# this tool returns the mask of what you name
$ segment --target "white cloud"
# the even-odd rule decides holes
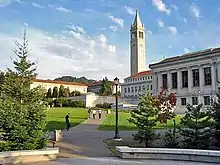
[[[171,3],[171,8],[173,8],[176,12],[178,9],[178,7],[176,5],[172,4]]]
[[[165,4],[163,1],[164,0],[152,0],[153,6],[155,6],[159,11],[164,12],[167,14],[170,14],[171,11],[170,10]]]
[[[4,7],[9,5],[13,3],[21,3],[21,1],[19,0],[0,0],[0,7]]]
[[[84,33],[83,34],[87,32],[84,30],[85,29],[79,26],[75,25],[71,24],[73,25],[67,25],[67,27],[71,29],[80,33]]]
[[[110,29],[115,32],[118,30],[117,26],[109,26]]]
[[[48,7],[56,10],[60,12],[71,13],[72,11],[72,10],[65,8],[61,6],[58,7],[54,5],[49,4]]]
[[[135,14],[135,9],[134,9],[130,7],[125,5],[124,7],[126,11],[129,15],[134,16]]]
[[[109,79],[113,79],[114,77],[119,76],[121,80],[128,75],[128,60],[127,51],[122,49],[118,49],[116,53],[116,46],[108,43],[108,39],[105,35],[101,34],[97,36],[91,36],[73,30],[64,32],[56,35],[49,35],[49,33],[31,28],[29,27],[27,30],[27,35],[29,42],[29,46],[31,50],[31,56],[33,60],[38,60],[38,67],[37,71],[39,74],[39,78],[51,79],[65,75],[80,76],[85,76],[89,78],[100,79],[107,75]],[[10,35],[6,35],[0,32],[0,44],[2,47],[1,51],[5,56],[1,59],[0,64],[0,69],[6,68],[5,64],[6,65],[10,66],[11,62],[10,60],[10,56],[14,57],[13,52],[14,43],[15,37]],[[21,35],[23,34],[19,34],[19,40]]]
[[[190,11],[193,16],[197,18],[200,18],[201,16],[200,9],[196,4],[192,4],[190,7]]]
[[[164,22],[160,19],[158,19],[157,22],[159,27],[164,27]]]
[[[184,48],[184,52],[187,53],[191,52],[190,51],[188,48]]]
[[[168,29],[172,34],[177,34],[178,33],[177,28],[173,26],[169,26]]]
[[[116,17],[110,15],[109,17],[113,22],[117,24],[123,28],[124,28],[124,20],[120,18],[116,18]]]
[[[151,32],[153,31],[148,30],[147,33],[150,35],[154,34]]]
[[[43,5],[39,5],[41,4],[35,3],[33,1],[32,5],[37,8],[41,8],[41,9],[46,7]]]

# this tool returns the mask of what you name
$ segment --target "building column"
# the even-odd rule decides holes
[[[215,67],[216,63],[213,62],[211,65],[211,71],[212,85],[212,91],[215,92],[216,90],[216,72]]]
[[[192,78],[193,80],[192,72],[192,68],[190,67],[188,67],[188,92],[191,93],[192,93],[192,87],[193,83],[192,85],[193,81]]]
[[[181,71],[179,68],[177,71],[177,85],[178,91],[177,89],[178,93],[179,94],[180,94],[182,86],[181,72]]]
[[[167,87],[170,91],[172,89],[172,85],[171,82],[172,84],[171,75],[171,74],[169,70],[167,73]]]
[[[162,75],[160,71],[157,75],[158,77],[158,92],[160,92],[162,85]]]
[[[157,91],[156,92],[157,89],[157,84],[158,86],[157,82],[158,84],[157,79],[157,74],[154,72],[152,76],[152,85],[153,93],[154,95]],[[149,87],[149,92],[150,90],[150,85]]]
[[[203,92],[204,82],[204,74],[203,69],[201,65],[199,65],[199,80],[200,90],[201,94]]]

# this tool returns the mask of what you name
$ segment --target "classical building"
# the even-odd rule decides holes
[[[32,88],[40,86],[46,89],[47,91],[50,87],[53,90],[54,87],[58,87],[59,89],[60,85],[63,85],[65,89],[66,88],[68,87],[70,90],[70,92],[74,91],[78,91],[82,93],[87,93],[87,90],[88,86],[84,84],[72,82],[57,81],[49,80],[35,79],[34,81],[33,79],[33,84],[31,86]]]
[[[99,94],[102,87],[102,81],[100,80],[96,81],[95,81],[89,84],[88,85],[88,92],[93,92],[97,94]],[[113,94],[117,93],[116,92],[116,87],[113,81],[109,81],[111,84],[111,89]],[[118,92],[121,92],[121,83],[119,83],[118,88]]]
[[[130,29],[130,76],[124,79],[124,83],[122,85],[122,89],[121,96],[124,97],[127,102],[134,104],[134,103],[138,103],[138,98],[139,94],[142,94],[147,92],[148,89],[151,94],[152,88],[152,71],[150,70],[146,70],[146,51],[145,44],[146,46],[145,36],[145,32],[144,23],[143,25],[141,21],[137,10],[136,13],[134,21]]]
[[[210,105],[215,97],[219,85],[218,81],[220,77],[220,48],[213,48],[191,53],[184,54],[176,57],[167,58],[157,63],[151,64],[148,66],[152,69],[153,75],[153,93],[158,94],[161,88],[161,87],[166,88],[172,93],[176,93],[177,99],[177,112],[180,113],[185,112],[187,103],[194,105],[197,105],[201,103],[206,107]]]

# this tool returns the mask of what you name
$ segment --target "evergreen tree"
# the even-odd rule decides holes
[[[211,124],[212,126],[211,116],[210,112],[207,110],[202,110],[202,104],[201,104],[197,106],[193,106],[188,104],[187,106],[187,110],[185,116],[182,118],[180,124],[184,127],[180,128],[180,134],[182,135],[183,139],[182,143],[183,143],[184,148],[202,149],[206,149],[209,148],[210,143],[212,139],[212,131]]]
[[[28,42],[26,38],[26,32],[24,32],[23,43],[15,42],[16,48],[13,50],[17,57],[17,59],[13,61],[14,67],[11,69],[7,68],[7,73],[5,76],[3,84],[1,84],[1,88],[3,96],[0,99],[0,118],[1,138],[0,151],[9,150],[30,150],[42,148],[46,145],[47,139],[42,137],[46,124],[46,111],[45,107],[42,103],[43,98],[43,94],[39,88],[30,88],[33,81],[36,77],[36,72],[35,63],[28,60],[29,53],[28,46]],[[4,145],[1,143],[4,142]]]
[[[153,97],[148,94],[145,96],[141,96],[141,99],[139,104],[138,107],[140,108],[131,112],[131,117],[128,121],[136,125],[138,130],[136,134],[133,134],[134,140],[136,140],[140,143],[144,142],[145,146],[145,147],[149,147],[152,140],[156,139],[157,137],[153,128],[155,126],[156,126],[157,121],[156,116],[158,113],[158,109],[154,106],[153,105]]]
[[[54,87],[53,90],[52,96],[53,98],[57,98],[58,96],[58,87]]]
[[[58,97],[65,97],[65,89],[63,85],[60,85]]]
[[[100,94],[104,96],[107,96],[112,94],[111,84],[110,80],[109,82],[106,76],[102,81],[101,87]]]
[[[66,91],[64,93],[65,97],[69,97],[70,95],[70,90],[68,86],[67,89],[66,87],[64,91]]]
[[[46,95],[46,98],[52,98],[52,92],[51,88],[49,88]]]
[[[219,148],[220,146],[220,88],[217,90],[219,90],[217,94],[217,98],[215,102],[212,105],[211,110],[212,114],[212,118],[213,118],[215,122],[214,123],[214,128],[215,130],[214,135],[216,142],[216,144]]]

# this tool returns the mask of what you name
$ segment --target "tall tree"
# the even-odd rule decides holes
[[[216,100],[214,102],[211,107],[212,117],[213,118],[215,122],[214,123],[214,127],[215,131],[214,135],[216,142],[216,144],[219,148],[220,146],[220,89],[219,87]]]
[[[110,80],[109,82],[106,76],[105,78],[103,78],[101,86],[100,93],[102,95],[107,96],[112,94],[111,84]]]
[[[180,134],[182,135],[183,139],[183,144],[184,148],[203,149],[208,149],[211,141],[212,139],[212,129],[210,126],[212,125],[211,116],[210,112],[207,110],[202,110],[202,104],[201,104],[197,106],[193,106],[188,104],[187,106],[187,110],[185,116],[181,118],[181,120],[180,124],[184,127],[180,128]]]
[[[64,89],[65,92],[64,93],[65,97],[69,97],[70,95],[70,91],[69,87],[68,87]]]
[[[46,98],[52,98],[52,90],[53,89],[49,88],[46,95]]]
[[[60,85],[58,97],[65,97],[65,89],[63,85]]]
[[[0,145],[0,151],[9,150],[28,150],[37,149],[41,148],[45,146],[47,141],[42,135],[46,125],[46,110],[42,102],[43,98],[43,94],[39,88],[29,88],[36,76],[36,67],[35,63],[28,60],[29,52],[28,46],[28,42],[26,38],[26,32],[24,32],[23,43],[15,42],[16,48],[15,46],[14,52],[18,58],[13,61],[14,66],[12,69],[8,68],[5,77],[3,84],[1,84],[1,88],[3,95],[0,99],[0,120],[1,136],[2,140],[0,143],[4,142],[3,145]]]
[[[52,97],[55,98],[59,97],[58,96],[58,87],[55,86],[53,89]]]
[[[139,143],[140,143],[144,142],[145,146],[145,147],[149,147],[152,140],[156,139],[157,137],[153,128],[155,126],[156,126],[157,121],[156,116],[158,113],[158,109],[153,105],[153,101],[152,95],[151,97],[149,93],[145,96],[141,96],[141,99],[139,104],[138,107],[140,108],[131,112],[131,118],[127,120],[137,126],[137,133],[133,135],[135,140],[139,141]]]

